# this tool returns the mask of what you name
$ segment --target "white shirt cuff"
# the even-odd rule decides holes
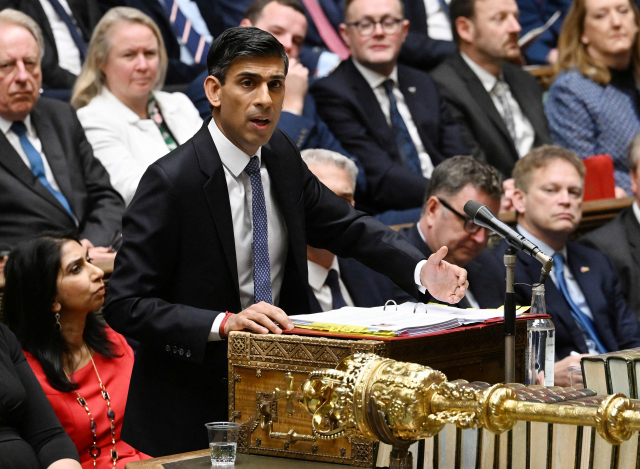
[[[426,289],[421,283],[420,274],[423,266],[426,264],[427,260],[426,259],[421,261],[417,264],[414,274],[414,280],[420,292],[424,294],[428,291]]]
[[[217,341],[224,340],[220,335],[220,326],[226,315],[223,311],[217,315],[214,321],[210,332],[208,338],[209,342],[213,341]]]

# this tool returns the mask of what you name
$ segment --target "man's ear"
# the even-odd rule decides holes
[[[346,45],[350,48],[350,40],[348,32],[348,27],[345,23],[341,23],[339,26],[339,32],[342,39]]]
[[[633,194],[637,195],[638,193],[639,188],[638,186],[636,177],[637,177],[636,171],[640,168],[639,168],[635,171],[631,170],[630,173],[631,191],[632,189]]]
[[[220,93],[222,86],[220,82],[215,76],[209,75],[205,80],[204,84],[204,88],[207,99],[211,105],[215,108],[221,107]]]
[[[239,26],[244,27],[252,27],[253,25],[249,19],[248,18],[244,18],[239,24]]]
[[[472,43],[474,36],[474,25],[472,21],[468,18],[460,16],[461,17],[456,18],[455,23],[456,30],[461,40],[467,43]]]
[[[424,212],[422,216],[425,220],[428,227],[433,227],[435,220],[439,211],[440,204],[436,196],[431,196],[427,201],[425,205]]]
[[[516,187],[513,194],[512,199],[512,203],[516,211],[519,215],[523,215],[525,212],[525,208],[526,194],[523,190]]]

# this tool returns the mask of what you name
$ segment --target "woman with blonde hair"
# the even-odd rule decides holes
[[[109,172],[112,185],[122,196],[127,204],[131,201],[141,177],[148,166],[193,136],[203,123],[197,110],[184,94],[159,91],[163,84],[166,73],[168,60],[162,37],[156,24],[145,14],[134,8],[118,7],[108,11],[96,26],[90,42],[87,57],[73,90],[72,103],[77,110],[78,116],[96,156]]]
[[[549,91],[545,107],[553,139],[558,144],[574,151],[582,158],[598,154],[608,154],[613,158],[615,172],[616,192],[618,196],[631,192],[627,155],[629,146],[633,139],[640,131],[640,98],[637,81],[640,77],[640,46],[638,40],[638,32],[640,28],[640,13],[631,0],[574,0],[563,26],[558,45],[559,57],[556,65],[557,77]]]

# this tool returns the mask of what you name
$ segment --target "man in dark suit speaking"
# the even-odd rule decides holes
[[[286,314],[308,313],[306,245],[328,249],[340,256],[351,257],[388,276],[410,293],[424,291],[423,284],[436,299],[457,303],[467,290],[466,271],[442,260],[447,250],[443,248],[428,260],[393,231],[363,214],[322,185],[306,168],[294,143],[280,131],[275,131],[283,102],[288,61],[283,46],[270,34],[257,28],[230,28],[215,40],[208,55],[209,75],[204,86],[214,114],[190,140],[148,168],[123,219],[123,241],[110,284],[110,298],[103,315],[115,330],[139,341],[122,432],[123,439],[141,451],[155,456],[206,448],[207,438],[203,423],[227,419],[227,342],[221,341],[230,331],[247,329],[261,334],[293,328]]]

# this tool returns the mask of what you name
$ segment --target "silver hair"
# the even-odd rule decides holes
[[[29,31],[35,39],[37,43],[40,56],[41,59],[44,55],[45,50],[43,37],[41,29],[33,19],[27,15],[15,9],[5,9],[0,12],[0,24],[12,24],[23,27]]]
[[[638,162],[638,158],[640,153],[640,134],[638,134],[633,140],[629,148],[628,159],[628,163],[629,169],[635,173],[637,169]]]
[[[347,171],[351,180],[351,184],[354,191],[355,191],[358,169],[353,161],[347,157],[339,153],[330,150],[322,149],[306,149],[301,152],[302,160],[308,165],[312,164],[319,165],[331,165],[340,169]]]

